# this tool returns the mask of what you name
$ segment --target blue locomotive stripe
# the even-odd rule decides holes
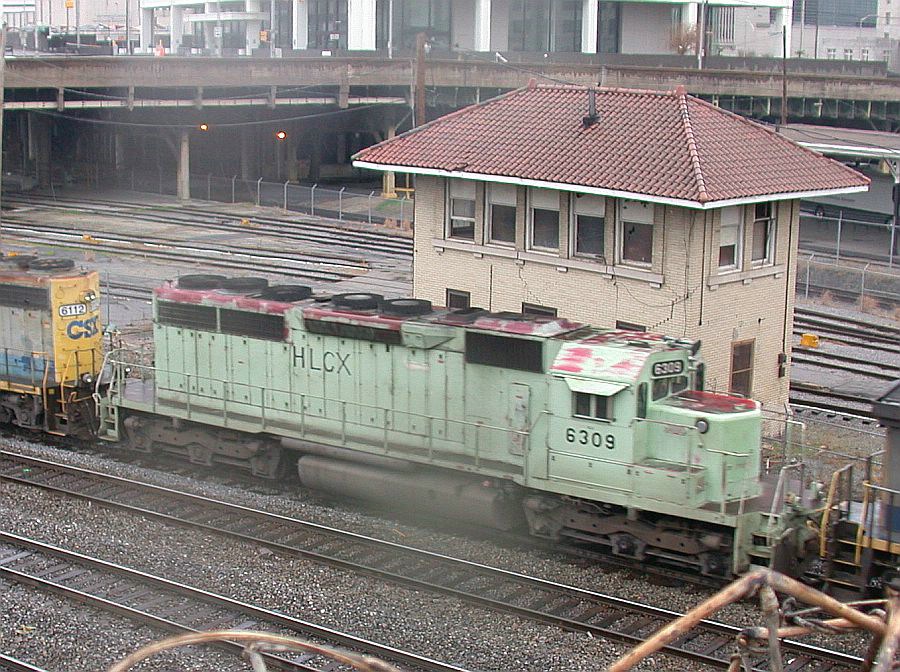
[[[39,383],[43,380],[45,370],[47,370],[49,380],[53,380],[55,376],[55,371],[53,363],[39,356],[23,355],[18,355],[0,352],[0,379],[18,382]]]

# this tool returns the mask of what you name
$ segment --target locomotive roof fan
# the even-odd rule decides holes
[[[263,291],[268,287],[268,280],[262,277],[248,276],[228,278],[223,280],[218,289],[221,292],[231,294],[251,294]]]

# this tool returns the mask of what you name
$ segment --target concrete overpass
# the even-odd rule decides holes
[[[408,97],[415,73],[414,60],[367,57],[331,57],[279,59],[176,57],[116,57],[14,58],[7,61],[5,83],[10,109],[92,107],[76,101],[94,98],[98,91],[119,102],[108,107],[197,107],[222,105],[238,89],[257,92],[244,98],[249,104],[274,106],[303,103],[302,97],[282,90],[297,87],[318,87],[331,93],[326,101],[314,95],[315,103],[334,102],[341,106],[379,102],[398,104]],[[455,107],[490,97],[501,91],[525,85],[530,78],[643,89],[670,89],[683,84],[688,91],[739,113],[760,117],[780,115],[783,78],[780,71],[715,69],[586,63],[496,63],[478,59],[458,60],[426,59],[426,85],[430,92],[429,105]],[[801,72],[793,64],[786,78],[790,118],[869,120],[885,130],[895,130],[900,122],[900,78],[887,75]]]

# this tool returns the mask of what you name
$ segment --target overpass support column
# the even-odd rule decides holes
[[[33,113],[28,113],[28,155],[35,168],[36,179],[40,187],[46,187],[50,185],[51,181],[52,157],[51,152],[51,126],[49,118]]]
[[[359,50],[370,51],[375,50],[376,0],[348,0],[348,50]]]
[[[296,50],[303,50],[308,48],[308,4],[307,0],[292,0],[293,6],[292,31],[292,48]]]
[[[597,53],[598,37],[599,6],[597,0],[583,0],[582,17],[582,37],[581,52],[588,54]]]
[[[141,8],[140,39],[140,48],[143,53],[149,53],[153,48],[153,44],[154,12],[153,8]]]
[[[258,149],[254,143],[254,137],[255,129],[251,127],[241,129],[240,136],[240,158],[241,178],[246,181],[249,180],[254,180],[258,178],[256,167],[256,158],[258,154]]]
[[[485,52],[491,50],[491,0],[475,0],[474,41],[474,50]]]
[[[114,137],[114,163],[116,174],[119,178],[126,168],[126,141],[124,133],[121,131],[116,131]]]
[[[389,171],[383,172],[382,196],[386,198],[394,198],[397,196],[396,191],[396,173]],[[392,125],[387,128],[385,136],[385,141],[395,137],[396,130],[396,126]]]
[[[177,54],[183,42],[184,26],[184,8],[172,5],[170,13],[170,50],[172,54]]]
[[[177,166],[177,198],[180,200],[186,200],[190,199],[190,136],[188,130],[182,130],[180,136],[178,161]]]

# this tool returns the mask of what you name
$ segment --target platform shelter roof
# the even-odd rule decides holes
[[[766,127],[687,94],[681,86],[676,91],[660,92],[532,83],[525,87],[445,116],[355,154],[356,167],[541,187],[664,203],[702,210],[739,204],[866,191],[870,180],[850,167],[805,148]]]

